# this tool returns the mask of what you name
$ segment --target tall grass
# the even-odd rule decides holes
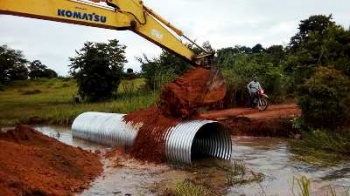
[[[145,82],[143,79],[137,79],[129,81],[123,81],[119,87],[117,96],[114,100],[96,103],[87,103],[83,102],[78,104],[74,102],[74,99],[77,95],[77,87],[74,79],[42,79],[41,80],[29,81],[23,81],[17,82],[5,87],[4,91],[0,91],[0,126],[12,126],[17,123],[26,122],[44,122],[48,124],[53,124],[68,125],[73,121],[75,117],[81,113],[88,111],[113,112],[118,113],[129,113],[143,107],[147,107],[153,105],[156,98],[155,94],[143,91],[142,87]]]
[[[310,196],[311,188],[310,184],[310,180],[307,177],[303,176],[299,178],[295,177],[293,177],[292,190],[292,192],[294,196],[296,195],[294,191],[297,187],[298,192],[299,191],[298,195],[301,196]]]
[[[310,163],[322,166],[326,166],[330,165],[337,164],[342,160],[349,160],[350,150],[350,135],[347,133],[331,131],[321,130],[313,130],[315,131],[302,132],[302,140],[294,140],[290,141],[290,150],[296,154],[301,156],[295,156],[296,159]]]

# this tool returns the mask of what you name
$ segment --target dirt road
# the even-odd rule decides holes
[[[201,117],[208,119],[220,121],[221,122],[228,127],[232,135],[239,135],[262,136],[276,136],[289,137],[294,135],[296,131],[292,128],[292,124],[291,120],[295,117],[300,116],[301,111],[295,103],[289,103],[287,104],[273,105],[269,106],[266,111],[260,111],[256,109],[244,108],[236,108],[217,111],[212,111],[205,113],[201,114]]]

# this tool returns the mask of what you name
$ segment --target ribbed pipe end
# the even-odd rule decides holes
[[[219,158],[227,160],[231,158],[232,150],[232,143],[230,135],[226,130],[223,125],[215,121],[203,120],[195,120],[181,123],[176,126],[169,129],[166,135],[166,142],[165,151],[167,159],[172,162],[179,162],[184,163],[191,164],[192,160],[204,156],[210,156]]]

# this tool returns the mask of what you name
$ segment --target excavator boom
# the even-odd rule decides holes
[[[0,13],[41,19],[96,27],[108,29],[123,30],[130,30],[159,46],[179,56],[193,64],[196,60],[196,54],[183,43],[145,10],[142,2],[133,0],[119,0],[118,3],[110,1],[109,5],[115,5],[115,7],[105,6],[87,1],[77,0],[0,0]]]
[[[144,5],[142,1],[136,0],[46,0],[0,0],[0,14],[4,14],[34,18],[53,21],[89,26],[117,30],[130,30],[162,48],[179,56],[195,66],[210,66],[207,59],[211,59],[215,53],[206,51],[184,35],[183,32],[172,25],[167,21],[152,10]],[[204,92],[205,97],[214,97],[205,95],[215,94],[217,98],[206,102],[212,102],[224,97],[226,91],[226,87],[221,74],[217,74],[214,77],[212,75],[207,79],[211,82],[203,82],[210,91]],[[202,50],[201,54],[197,54],[180,40],[179,37],[186,39],[198,47]],[[203,95],[198,95],[198,97],[203,97]],[[217,72],[215,70],[210,73]],[[218,89],[221,91],[216,91]]]

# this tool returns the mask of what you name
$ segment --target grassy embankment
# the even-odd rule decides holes
[[[302,140],[292,140],[289,142],[291,151],[300,156],[295,156],[296,161],[301,161],[310,163],[315,165],[322,166],[327,166],[334,165],[338,164],[343,161],[350,161],[350,130],[349,128],[342,131],[317,130],[306,132],[302,132]]]
[[[71,79],[41,79],[43,80],[27,81],[22,81],[14,83],[6,87],[4,91],[0,91],[0,127],[12,126],[19,122],[30,123],[40,123],[60,125],[70,125],[76,116],[86,111],[114,112],[117,113],[128,113],[134,111],[139,108],[151,106],[157,97],[157,93],[151,92],[147,93],[139,89],[145,84],[144,79],[138,79],[126,81],[122,81],[118,90],[118,96],[115,100],[96,103],[84,103],[84,102],[77,104],[73,102],[74,97],[77,93],[77,88],[75,80]]]

